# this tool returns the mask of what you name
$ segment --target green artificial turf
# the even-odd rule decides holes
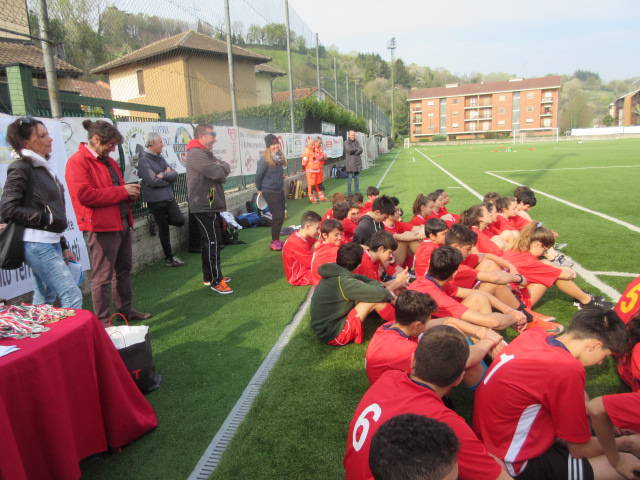
[[[364,369],[365,344],[335,348],[320,344],[309,329],[308,316],[298,328],[214,474],[213,479],[261,478],[314,479],[343,478],[342,459],[348,425],[355,407],[368,385]],[[496,191],[502,194],[512,193],[515,186],[484,173],[489,170],[539,169],[635,164],[640,141],[635,140],[578,143],[574,142],[510,146],[482,145],[446,147],[424,147],[420,149],[467,185],[481,193]],[[566,252],[590,270],[637,272],[640,253],[635,249],[637,232],[538,195],[538,205],[531,213],[534,218],[542,221],[560,233],[560,241],[569,243]],[[501,175],[559,197],[632,223],[637,223],[631,211],[635,204],[636,185],[640,183],[640,168],[619,169],[547,171]],[[458,212],[479,200],[414,150],[403,150],[381,186],[382,193],[398,196],[405,211],[405,222],[411,218],[411,203],[418,192],[427,193],[437,188],[448,188],[451,199],[449,211]],[[588,369],[587,391],[593,396],[626,390],[615,373],[613,361],[609,360],[602,365]],[[535,310],[554,316],[566,325],[576,310],[571,300],[555,289],[550,289]],[[464,388],[457,388],[452,395],[456,409],[469,420],[472,407],[472,394]],[[376,183],[394,156],[390,155],[379,162],[376,168],[362,173],[361,190]],[[631,279],[604,276],[600,278],[621,292]],[[375,319],[365,322],[368,340],[377,324]],[[584,289],[598,293],[579,278],[577,282]]]

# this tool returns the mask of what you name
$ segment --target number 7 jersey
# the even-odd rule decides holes
[[[498,464],[487,452],[484,446],[465,422],[463,418],[445,406],[439,396],[426,385],[412,381],[405,372],[390,370],[382,375],[367,391],[358,405],[349,428],[344,464],[347,480],[358,480],[373,479],[369,466],[369,451],[372,438],[379,427],[388,420],[399,415],[409,413],[425,416],[442,422],[448,425],[456,435],[460,443],[460,450],[458,456],[459,478],[463,480],[495,480],[500,474],[502,470]]]

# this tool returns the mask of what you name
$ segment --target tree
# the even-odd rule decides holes
[[[266,37],[263,28],[258,25],[253,24],[248,28],[247,35],[247,43],[252,44],[256,44],[261,45],[265,43],[265,39]]]
[[[577,78],[566,83],[562,86],[560,112],[560,126],[561,130],[566,131],[573,128],[578,128],[591,127],[593,124],[593,112],[587,101],[581,82]]]
[[[302,54],[306,54],[307,53],[306,42],[304,36],[300,35],[296,35],[296,34],[292,32],[291,34],[292,36],[292,50],[298,52]]]
[[[602,124],[607,127],[613,126],[615,121],[615,120],[610,114],[606,114],[602,119]]]
[[[265,37],[265,42],[267,45],[281,49],[285,49],[287,40],[286,33],[286,28],[284,24],[272,23],[265,25],[263,29]]]

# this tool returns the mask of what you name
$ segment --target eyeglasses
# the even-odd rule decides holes
[[[27,117],[22,117],[18,118],[18,126],[20,127],[24,125],[30,125],[34,123],[35,121],[35,119],[34,118],[30,116],[25,116]]]

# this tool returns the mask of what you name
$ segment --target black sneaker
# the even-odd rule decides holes
[[[606,300],[601,296],[593,296],[592,294],[590,302],[584,304],[580,303],[578,307],[580,309],[593,309],[597,308],[598,309],[611,310],[615,307],[615,303]]]
[[[171,259],[166,259],[165,264],[168,267],[180,267],[185,266],[185,262],[180,259],[179,258],[174,256],[175,257],[169,258]]]

